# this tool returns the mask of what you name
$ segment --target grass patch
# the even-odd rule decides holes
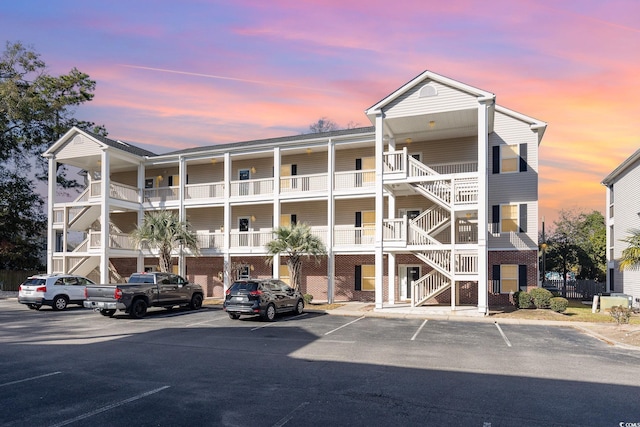
[[[314,310],[331,310],[335,309],[344,305],[345,304],[335,303],[331,304],[323,303],[311,303],[306,305],[306,308]]]
[[[610,316],[609,312],[600,312],[592,313],[592,309],[591,305],[582,304],[581,301],[574,300],[570,300],[567,309],[562,313],[557,313],[547,309],[514,309],[511,307],[493,311],[491,316],[499,318],[529,319],[532,320],[555,320],[600,323],[615,323],[614,319]],[[630,319],[630,324],[640,325],[640,315],[634,313]]]

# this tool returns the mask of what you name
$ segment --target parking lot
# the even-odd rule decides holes
[[[0,426],[122,425],[322,426],[331,425],[464,425],[488,427],[521,425],[542,426],[617,426],[621,423],[640,423],[640,352],[611,346],[571,328],[562,327],[412,319],[389,319],[305,313],[299,316],[282,316],[270,324],[251,317],[232,320],[218,307],[206,307],[199,311],[155,309],[142,320],[133,320],[122,314],[111,319],[78,307],[57,313],[49,309],[31,310],[13,300],[0,301]]]

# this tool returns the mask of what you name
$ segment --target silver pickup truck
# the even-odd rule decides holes
[[[86,286],[84,307],[93,309],[105,316],[112,317],[118,309],[128,314],[133,318],[143,318],[149,307],[162,307],[170,309],[176,306],[187,306],[194,310],[201,309],[204,295],[201,285],[190,283],[180,276],[170,273],[150,272],[148,273],[136,273],[131,275],[126,283],[122,284],[90,285]]]

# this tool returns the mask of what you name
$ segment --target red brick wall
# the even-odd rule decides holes
[[[488,300],[489,306],[502,306],[513,305],[513,301],[509,294],[501,294],[494,291],[493,280],[493,265],[512,264],[527,266],[527,278],[526,289],[528,290],[538,286],[538,254],[536,250],[531,251],[490,251],[488,254],[488,264],[489,296]],[[524,284],[521,283],[521,289],[524,290]],[[499,289],[497,283],[495,288]]]

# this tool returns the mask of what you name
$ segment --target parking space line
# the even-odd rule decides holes
[[[208,324],[206,323],[214,322],[228,318],[228,316],[224,315],[226,316],[221,316],[217,317],[204,321],[188,324],[185,326],[188,327],[195,326],[203,324]]]
[[[301,313],[301,314],[290,317],[284,320],[285,321],[297,320],[298,319],[301,317],[306,316],[309,314],[307,313]]]
[[[275,325],[277,323],[273,322],[269,322],[271,323],[265,323],[260,326],[250,329],[250,331],[254,331],[257,330],[271,326]]]
[[[57,371],[55,372],[49,373],[37,376],[14,381],[2,384],[0,384],[0,387],[12,385],[24,382],[43,378],[59,374],[61,374],[61,371]]]
[[[512,347],[511,343],[510,342],[505,334],[497,322],[494,322],[495,325],[499,331],[508,347]]]
[[[159,388],[140,394],[119,402],[114,403],[87,413],[81,415],[72,419],[66,420],[56,424],[55,424],[50,427],[61,427],[93,416],[98,414],[123,405],[140,399],[159,392],[165,390],[171,386],[164,386]]]
[[[412,341],[414,341],[417,336],[426,324],[428,321],[426,318],[424,321],[412,337],[411,340]]]
[[[350,322],[332,330],[327,332],[324,334],[325,336],[330,334],[356,322],[364,318],[365,318],[365,316],[361,316],[361,317],[354,320]]]
[[[283,426],[290,421],[297,412],[305,406],[309,404],[311,402],[302,402],[301,404],[275,424],[274,423],[273,427],[281,427]]]

